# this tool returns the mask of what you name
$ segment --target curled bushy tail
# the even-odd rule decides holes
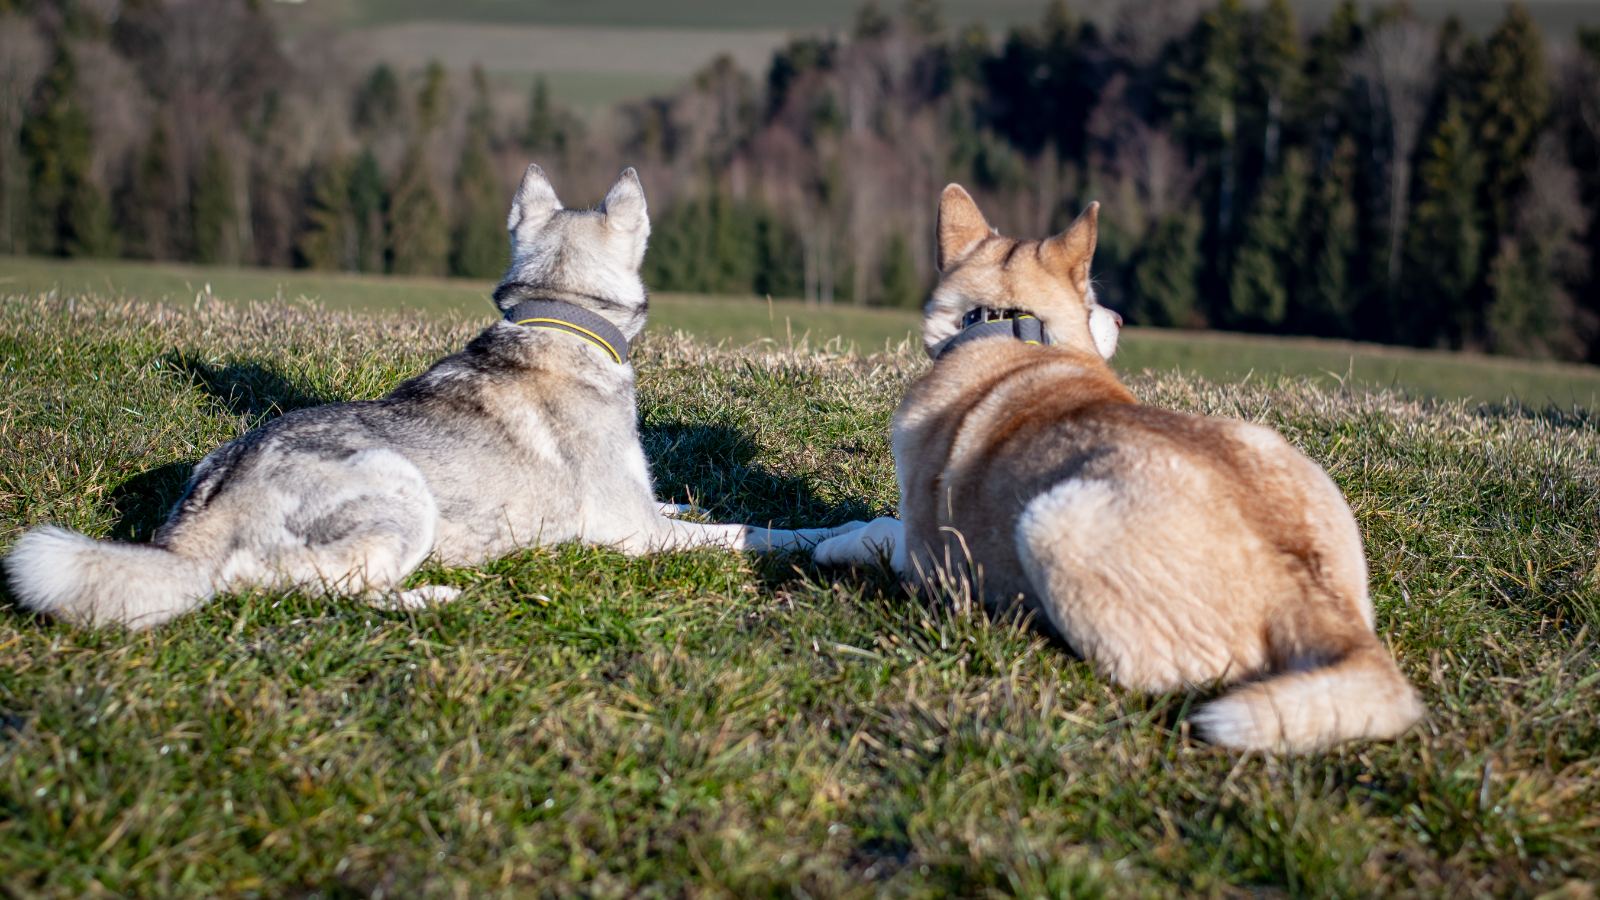
[[[1232,748],[1295,752],[1315,751],[1346,740],[1394,738],[1421,719],[1425,711],[1417,694],[1399,670],[1383,645],[1375,638],[1321,667],[1280,673],[1239,687],[1204,707],[1192,718],[1202,737],[1211,742]]]
[[[29,531],[21,537],[6,558],[5,568],[12,591],[24,608],[82,625],[120,624],[134,630],[154,627],[202,605],[214,593],[211,568],[158,546],[99,541],[60,527],[46,526]]]

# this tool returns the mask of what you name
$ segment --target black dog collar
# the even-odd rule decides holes
[[[505,313],[505,319],[513,324],[530,328],[560,331],[581,337],[598,347],[619,364],[626,362],[630,352],[630,344],[621,331],[601,315],[573,304],[554,300],[533,299],[520,302]]]
[[[975,340],[990,338],[1011,338],[1031,345],[1048,345],[1053,343],[1037,317],[1023,310],[1010,309],[1000,310],[987,307],[976,307],[963,317],[960,330],[934,346],[932,356],[937,360],[957,347]]]

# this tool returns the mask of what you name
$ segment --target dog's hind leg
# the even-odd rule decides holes
[[[329,596],[342,595],[361,597],[378,608],[420,608],[454,599],[460,591],[444,586],[425,586],[403,591],[398,587],[425,560],[433,548],[438,519],[437,505],[422,474],[407,459],[387,449],[362,451],[336,464],[317,493],[299,492],[298,503],[280,524],[287,545],[268,563],[279,574],[276,582]]]
[[[714,524],[687,522],[674,519],[661,519],[656,533],[640,548],[643,552],[711,547],[761,552],[786,551],[808,549],[832,537],[863,527],[865,523],[855,522],[831,528],[791,530],[772,529],[739,524]]]

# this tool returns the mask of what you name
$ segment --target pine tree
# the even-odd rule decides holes
[[[875,0],[868,0],[858,7],[853,30],[853,38],[858,41],[870,41],[884,37],[891,31],[892,22]]]
[[[395,274],[438,276],[446,275],[450,243],[449,228],[431,178],[430,166],[421,142],[416,142],[408,152],[391,195],[391,207],[389,211],[389,270]]]
[[[507,263],[507,244],[499,208],[502,202],[498,182],[494,175],[487,151],[477,142],[467,144],[457,176],[456,195],[457,219],[453,237],[451,273],[458,276],[477,278],[495,278],[503,272]]]
[[[1306,166],[1302,155],[1296,152],[1287,157],[1282,172],[1267,183],[1245,224],[1243,237],[1234,262],[1230,286],[1229,322],[1235,326],[1258,330],[1280,329],[1289,315],[1289,303],[1300,267],[1299,256],[1302,248],[1297,226],[1303,217],[1308,188]]]
[[[1201,304],[1200,281],[1203,260],[1200,247],[1202,227],[1199,215],[1190,210],[1163,217],[1154,225],[1134,263],[1131,280],[1134,293],[1130,311],[1149,324],[1190,328],[1204,327],[1206,320]]]
[[[374,68],[355,95],[352,112],[353,123],[359,131],[371,133],[381,133],[390,131],[398,127],[402,107],[401,86],[393,70],[387,64],[380,64]]]
[[[756,295],[784,298],[803,297],[805,284],[803,251],[799,235],[781,220],[769,209],[761,209],[756,216],[756,250],[757,258],[753,287]]]
[[[1354,197],[1354,170],[1358,153],[1355,141],[1347,136],[1335,149],[1308,198],[1302,231],[1305,242],[1305,272],[1296,285],[1297,304],[1291,309],[1293,329],[1302,333],[1339,337],[1354,337],[1356,324],[1355,317],[1360,296],[1350,262],[1359,249],[1357,232],[1359,213]]]
[[[118,237],[113,226],[111,207],[103,191],[87,177],[76,183],[68,198],[66,217],[70,224],[70,236],[65,247],[67,255],[75,257],[112,257],[118,255],[120,247]]]
[[[1458,347],[1483,331],[1472,301],[1482,273],[1484,232],[1477,199],[1484,176],[1481,153],[1459,104],[1452,100],[1425,145],[1419,168],[1419,189],[1406,246],[1408,285],[1393,311],[1396,339],[1426,345],[1445,342]]]
[[[451,271],[454,275],[477,278],[495,278],[503,272],[507,263],[507,241],[504,231],[502,188],[495,174],[492,152],[492,118],[486,78],[480,67],[473,71],[474,101],[464,142],[462,158],[457,170],[455,190],[455,224],[452,243]]]
[[[424,72],[422,87],[419,92],[416,105],[418,131],[424,135],[430,134],[442,123],[445,113],[447,78],[446,71],[439,61],[433,59]]]
[[[1570,301],[1552,270],[1551,261],[1538,242],[1507,240],[1491,265],[1489,280],[1492,296],[1486,323],[1489,350],[1499,354],[1540,357],[1567,356],[1571,334],[1564,328],[1570,315]]]
[[[711,234],[709,258],[712,267],[706,289],[714,293],[733,294],[752,292],[755,278],[756,249],[754,223],[746,208],[734,201],[721,187],[714,187],[711,194],[709,211]]]
[[[352,194],[349,173],[353,168],[336,161],[330,161],[318,169],[314,176],[306,226],[300,237],[297,249],[304,265],[312,269],[326,271],[352,270],[357,268],[359,245],[357,222],[351,202]]]
[[[522,140],[523,146],[529,153],[559,152],[563,147],[556,113],[552,106],[547,81],[542,75],[536,79],[530,98],[529,113]]]
[[[361,272],[380,273],[385,271],[388,240],[385,213],[388,198],[384,178],[376,158],[369,148],[356,159],[349,177],[349,204],[356,234],[355,267]]]
[[[1254,20],[1246,63],[1247,77],[1246,93],[1253,146],[1249,157],[1267,172],[1275,172],[1280,161],[1292,102],[1302,94],[1301,79],[1302,58],[1296,22],[1288,0],[1270,0]]]
[[[1489,37],[1482,50],[1481,67],[1474,85],[1476,101],[1472,116],[1474,137],[1484,154],[1485,168],[1482,192],[1489,246],[1494,248],[1510,230],[1514,204],[1526,179],[1526,168],[1550,111],[1551,99],[1540,29],[1523,3],[1512,2],[1503,21]]]
[[[1349,58],[1363,40],[1362,14],[1355,0],[1339,0],[1328,19],[1310,40],[1303,76],[1299,117],[1325,148],[1331,148],[1342,128],[1341,118],[1348,113],[1346,98],[1349,75]]]
[[[923,299],[924,289],[918,276],[908,243],[903,233],[898,230],[892,233],[883,250],[877,287],[876,303],[883,306],[913,308],[920,305]]]
[[[194,261],[204,264],[238,264],[240,251],[233,168],[219,141],[214,139],[207,145],[194,180],[191,205],[192,210]]]
[[[25,119],[22,130],[22,145],[29,175],[26,244],[31,252],[55,255],[105,255],[115,251],[109,206],[90,174],[92,134],[88,118],[76,100],[77,68],[67,45],[59,44],[52,64],[37,89],[29,116]]]
[[[132,257],[154,260],[178,259],[183,253],[178,241],[186,219],[179,210],[177,176],[172,157],[172,143],[165,121],[160,121],[153,127],[125,190],[119,198],[119,220],[127,237],[125,251]]]
[[[1200,276],[1202,297],[1225,298],[1229,290],[1231,253],[1239,223],[1241,106],[1248,86],[1240,61],[1245,58],[1250,14],[1241,0],[1222,0],[1216,7],[1204,15],[1166,70],[1163,98],[1177,136],[1184,142],[1201,174],[1206,213],[1201,242],[1203,264]],[[1210,311],[1225,319],[1226,309]]]

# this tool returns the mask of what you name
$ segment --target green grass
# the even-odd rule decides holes
[[[1600,433],[1589,415],[1407,399],[1267,376],[1230,386],[1167,373],[1131,379],[1147,402],[1269,423],[1324,465],[1347,494],[1366,538],[1379,626],[1432,713],[1404,739],[1291,760],[1233,756],[1188,739],[1183,716],[1201,696],[1140,696],[1118,689],[1025,627],[910,599],[880,574],[819,573],[802,560],[699,551],[640,560],[577,546],[526,552],[478,569],[426,570],[418,579],[466,588],[456,604],[415,614],[381,613],[355,603],[259,593],[227,597],[153,635],[77,630],[0,608],[0,891],[14,895],[927,895],[1126,896],[1250,895],[1579,895],[1600,876]],[[186,312],[125,301],[11,296],[0,318],[0,549],[30,524],[55,521],[101,536],[145,539],[201,454],[282,410],[320,401],[374,396],[468,338],[474,325],[419,317],[350,317],[284,306],[203,304]],[[890,511],[896,494],[886,435],[889,412],[926,361],[909,352],[860,357],[761,348],[718,350],[658,331],[642,342],[638,359],[642,424],[661,496],[702,503],[718,518],[816,525]]]
[[[739,0],[699,0],[687,3],[647,3],[636,0],[592,0],[581,4],[551,0],[457,0],[444,11],[434,0],[325,0],[324,4],[308,3],[306,9],[283,10],[291,24],[304,12],[329,17],[350,26],[366,26],[408,21],[464,21],[512,24],[602,25],[633,28],[644,27],[846,29],[855,19],[861,0],[814,0],[808,3],[752,3]],[[940,4],[947,21],[958,25],[977,20],[995,29],[1039,22],[1046,4],[1041,0],[948,0]],[[1476,28],[1488,28],[1504,14],[1504,4],[1498,0],[1418,0],[1413,4],[1420,15],[1437,20],[1454,13]],[[1569,31],[1576,23],[1595,23],[1597,16],[1588,0],[1531,0],[1530,9],[1549,29]],[[1295,0],[1295,12],[1310,25],[1324,22],[1335,4],[1333,0]],[[1082,4],[1077,10],[1092,15],[1097,11],[1093,4]],[[880,4],[881,8],[892,9],[896,4]]]
[[[1115,362],[1126,373],[1184,372],[1226,382],[1286,375],[1309,377],[1325,385],[1392,388],[1418,396],[1584,409],[1600,407],[1600,368],[1412,350],[1342,342],[1129,328]],[[189,305],[209,284],[212,296],[231,301],[272,298],[290,304],[316,303],[334,310],[370,312],[399,310],[477,322],[491,313],[489,284],[458,280],[389,278],[251,269],[225,269],[179,265],[0,257],[0,295],[51,292],[137,297]],[[783,301],[665,294],[652,297],[652,332],[684,331],[706,341],[740,344],[761,340],[870,351],[896,345],[911,337],[918,321],[912,312],[839,306],[824,308]]]

